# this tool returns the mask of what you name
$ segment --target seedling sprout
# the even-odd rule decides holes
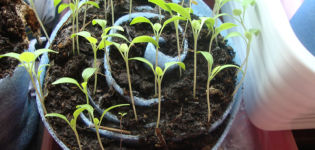
[[[140,43],[149,42],[153,44],[157,47],[158,47],[158,45],[156,41],[151,37],[147,36],[140,36],[135,38],[134,38],[130,45],[129,46],[126,44],[125,43],[121,44],[116,44],[114,43],[115,46],[121,55],[123,59],[125,62],[127,74],[129,89],[130,97],[132,104],[133,109],[136,122],[137,121],[138,121],[136,110],[134,102],[134,99],[132,89],[130,75],[128,59],[129,59],[129,51],[132,45],[137,44],[135,43]]]
[[[44,104],[44,97],[40,83],[38,88],[36,85],[35,79],[39,84],[40,82],[40,76],[42,72],[41,68],[46,66],[40,66],[36,74],[35,67],[35,62],[38,57],[44,53],[49,52],[56,53],[58,53],[54,51],[49,49],[40,49],[33,52],[24,52],[20,54],[19,54],[12,52],[1,55],[0,54],[0,59],[3,57],[9,57],[17,59],[21,64],[18,66],[22,66],[25,68],[29,75],[31,79],[32,84],[35,89],[35,91],[39,98],[45,115],[47,112],[46,108]]]

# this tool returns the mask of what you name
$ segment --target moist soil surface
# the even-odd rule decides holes
[[[207,123],[206,83],[207,79],[207,61],[200,55],[198,55],[197,84],[196,100],[192,97],[193,81],[193,38],[189,27],[187,37],[190,51],[185,60],[186,69],[179,77],[179,70],[175,69],[167,73],[163,79],[162,88],[162,96],[164,100],[162,103],[160,129],[166,141],[168,149],[210,149],[216,142],[222,133],[226,125],[226,121],[214,131],[210,133],[206,132],[211,126],[211,124],[218,120],[232,101],[231,93],[233,92],[235,84],[235,69],[225,69],[214,78],[211,82],[210,92],[211,110],[211,122]],[[70,38],[72,28],[69,19],[60,30],[57,37],[53,42],[51,49],[58,51],[58,54],[50,54],[49,58],[51,64],[46,74],[45,86],[48,93],[45,100],[45,103],[48,113],[60,113],[71,119],[77,105],[81,105],[86,103],[85,95],[75,85],[69,84],[52,85],[51,83],[62,77],[72,77],[82,83],[81,73],[85,68],[93,66],[93,53],[90,45],[84,38],[79,38],[80,48],[80,54],[72,55],[72,42]],[[130,131],[132,135],[141,135],[140,145],[132,145],[123,143],[123,149],[162,149],[160,142],[155,135],[155,124],[157,117],[157,105],[148,108],[136,106],[138,117],[138,121],[134,120],[132,107],[124,107],[116,108],[110,112],[118,116],[119,111],[128,113],[122,120],[122,127],[118,124],[108,122],[105,118],[101,125]],[[130,69],[133,91],[134,95],[145,98],[150,98],[154,97],[154,79],[152,71],[148,70],[142,62],[130,61],[129,65]],[[104,73],[103,61],[104,51],[98,51],[98,64],[100,68],[98,76],[96,93],[92,95],[94,101],[104,109],[117,104],[129,103],[111,87],[108,87]],[[129,95],[128,83],[125,65],[116,48],[112,47],[109,56],[113,76],[117,83],[124,88],[125,95]],[[79,149],[73,132],[63,119],[56,118],[47,118],[48,121],[59,137],[70,149]],[[214,59],[214,66],[225,64],[233,64],[234,53],[232,48],[226,45],[226,41],[223,41],[223,37],[218,36],[212,47],[212,52]],[[95,133],[88,128],[79,120],[77,127],[83,149],[100,149]],[[103,4],[100,4],[101,9],[89,9],[87,13],[87,24],[85,30],[89,31],[95,37],[100,41],[101,28],[96,26],[92,26],[90,21],[97,18],[104,19]],[[144,35],[153,36],[151,27],[144,24],[132,26],[123,25],[125,31],[125,36],[132,39],[137,36]],[[170,39],[174,44],[165,44],[164,50],[169,52],[168,55],[177,55],[176,36],[168,33],[174,31],[174,26],[171,25],[165,29],[165,38],[167,43]],[[115,1],[115,16],[121,16],[128,13],[129,3],[122,1]],[[206,30],[203,30],[198,41],[198,50],[208,50],[209,40]],[[137,44],[131,48],[129,57],[142,57],[147,44]],[[120,149],[119,142],[103,137],[102,140],[105,149]],[[94,77],[89,80],[89,90],[93,92]],[[133,6],[143,5],[142,2],[135,1]],[[82,27],[82,17],[78,25]],[[153,12],[158,12],[155,7]],[[184,27],[185,23],[184,21],[181,26]],[[108,22],[110,23],[111,18],[108,18]],[[96,117],[100,116],[95,112]],[[147,28],[151,30],[142,30]]]
[[[16,6],[16,5],[20,5],[20,1],[13,1],[9,2],[4,1],[0,2],[0,54],[4,54],[10,52],[20,53],[24,51],[24,49],[28,49],[28,43],[26,40],[25,25],[22,20],[17,13]],[[19,62],[15,59],[5,57],[0,59],[0,79],[11,75],[18,64]]]

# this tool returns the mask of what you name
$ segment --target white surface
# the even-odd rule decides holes
[[[315,128],[315,58],[305,48],[296,37],[290,25],[280,0],[257,0],[256,6],[248,9],[245,22],[248,27],[254,27],[260,29],[261,34],[253,40],[249,61],[249,66],[245,81],[245,104],[246,110],[251,121],[259,128],[267,130],[279,130],[309,128]],[[228,12],[235,8],[241,8],[235,3],[230,3],[224,7],[224,12]],[[245,45],[240,45],[240,49],[244,49],[240,55],[242,59],[245,57]],[[234,43],[245,43],[238,38],[232,38]]]

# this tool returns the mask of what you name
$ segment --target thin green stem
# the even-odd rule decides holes
[[[129,21],[131,18],[132,6],[132,0],[130,0],[130,4],[129,13]]]
[[[155,65],[155,69],[158,65],[158,55],[159,49],[160,48],[156,47],[156,52]],[[157,79],[155,76],[155,95],[157,95]],[[160,34],[156,34],[156,42],[159,43],[159,40]]]
[[[75,34],[75,15],[73,11],[72,18],[72,34]],[[73,36],[72,41],[73,56],[75,53],[75,39]]]
[[[96,55],[97,50],[95,50],[94,53],[94,68],[96,68],[96,71],[94,75],[95,77],[94,84],[94,88],[93,93],[95,96],[97,85],[97,77],[98,69],[99,69],[97,65],[97,53]]]
[[[45,108],[44,102],[43,95],[39,94],[41,93],[39,92],[33,77],[32,72],[31,70],[27,70],[28,73],[31,79],[32,84],[35,90],[35,91],[39,98],[44,112],[44,115],[48,114],[47,113],[46,106]],[[25,67],[26,69],[26,66]]]
[[[128,56],[126,59],[124,58],[126,63],[124,64],[126,64],[127,74],[128,81],[129,87],[130,98],[132,103],[133,110],[134,112],[135,120],[138,121],[136,110],[134,102],[134,99],[132,89],[130,75],[128,60]]]
[[[186,21],[186,22],[184,31],[182,40],[181,49],[183,49],[185,38],[187,30],[189,20]]]
[[[247,71],[248,63],[248,57],[250,53],[250,48],[252,39],[250,38],[247,44],[246,51],[246,56],[244,61],[240,67],[241,68],[236,72],[238,73],[240,69],[241,69],[245,66],[242,77],[240,81],[233,92],[232,95],[235,95],[238,90],[244,81],[245,76]]]
[[[196,98],[196,84],[197,80],[196,82],[197,70],[197,54],[196,56],[197,52],[197,40],[198,36],[196,36],[198,35],[194,36],[194,76],[193,91],[193,97]]]
[[[79,145],[79,149],[82,150],[82,146],[81,146],[79,137],[78,133],[76,129],[74,129],[74,131],[78,145]]]
[[[78,16],[78,12],[79,14],[78,10],[78,6],[77,5],[76,18],[76,33],[80,32],[79,31],[79,26],[78,19],[79,21]],[[80,54],[79,45],[79,38],[80,37],[76,36],[76,41],[77,49],[77,53]]]
[[[33,9],[36,17],[45,35],[49,43],[51,43],[50,39],[42,22],[38,15],[37,11],[34,4],[33,0],[30,0],[31,6]]]
[[[102,150],[104,150],[104,148],[100,137],[99,130],[99,125],[95,124],[95,127],[98,141]]]
[[[174,22],[176,34],[177,39],[177,43],[178,55],[178,60],[180,63],[181,59],[181,51],[179,37],[178,29],[178,25],[179,21],[176,21]],[[179,65],[179,70],[180,78],[182,74],[182,70],[180,66]]]
[[[114,25],[114,9],[113,0],[111,0],[111,4],[112,18],[112,25]]]
[[[107,19],[107,4],[106,6],[107,2],[108,1],[104,0],[104,17],[106,21]]]
[[[210,40],[209,49],[209,53],[212,54],[211,52],[212,48],[212,44],[213,42],[214,36],[211,36]],[[213,34],[214,34],[214,33],[213,32]]]
[[[210,78],[208,78],[207,83],[207,89],[206,93],[207,99],[208,113],[208,122],[210,122],[211,115],[210,100]]]
[[[159,19],[161,25],[162,19],[161,12],[161,8],[159,7],[158,6],[159,12]]]
[[[159,128],[160,117],[161,111],[161,79],[158,79],[158,116],[156,126],[156,128]],[[159,78],[158,76],[157,78]]]
[[[87,9],[87,5],[86,3],[85,7],[83,21],[83,26],[82,24],[83,30],[84,30],[86,19],[86,13]]]

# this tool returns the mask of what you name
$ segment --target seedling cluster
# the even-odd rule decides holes
[[[86,104],[78,105],[73,114],[73,118],[69,121],[67,117],[61,114],[55,113],[47,113],[45,105],[43,90],[41,85],[36,86],[36,81],[40,84],[40,77],[42,72],[41,67],[46,67],[41,65],[37,71],[35,69],[35,60],[42,54],[47,52],[58,53],[49,49],[40,49],[34,52],[24,52],[20,54],[12,53],[8,53],[0,56],[0,58],[5,57],[11,57],[17,59],[30,75],[33,86],[36,87],[36,93],[39,98],[46,117],[57,117],[63,119],[71,128],[75,134],[78,145],[80,150],[82,149],[78,132],[76,127],[78,117],[82,112],[87,111],[90,119],[93,123],[101,149],[104,149],[99,132],[104,115],[110,110],[115,108],[130,105],[128,104],[122,104],[109,107],[103,112],[100,118],[94,117],[94,109],[89,103],[89,98],[88,81],[94,74],[94,87],[93,94],[95,94],[97,86],[97,76],[99,73],[99,66],[97,62],[97,52],[104,49],[107,63],[109,64],[110,59],[108,54],[106,48],[111,45],[115,47],[121,55],[124,61],[126,69],[130,99],[134,115],[135,120],[138,121],[137,113],[133,94],[129,64],[129,60],[137,60],[149,66],[153,73],[155,78],[155,93],[158,97],[158,111],[156,125],[156,129],[159,129],[161,114],[162,83],[164,75],[169,68],[174,65],[178,64],[181,76],[181,71],[186,69],[185,63],[179,61],[182,50],[182,46],[179,39],[179,25],[180,21],[187,21],[183,37],[185,37],[188,23],[191,27],[193,38],[194,65],[193,88],[193,97],[196,98],[197,74],[197,53],[201,54],[206,59],[208,67],[208,75],[206,87],[206,95],[208,111],[207,123],[211,121],[210,88],[210,84],[217,74],[224,69],[233,67],[240,70],[244,69],[242,81],[246,73],[248,56],[253,35],[257,35],[259,31],[255,29],[247,29],[244,23],[244,14],[249,5],[253,5],[256,1],[252,0],[242,0],[243,9],[237,9],[233,11],[233,15],[220,13],[220,8],[230,0],[216,0],[212,17],[200,17],[194,20],[191,15],[192,11],[191,6],[194,1],[189,0],[189,9],[183,6],[175,3],[168,3],[163,0],[148,0],[152,3],[159,7],[159,14],[160,22],[155,23],[144,17],[137,17],[132,20],[129,17],[130,25],[145,23],[150,25],[154,34],[154,38],[146,35],[139,36],[130,41],[123,35],[118,33],[109,34],[109,31],[114,29],[124,33],[124,28],[120,26],[114,26],[114,11],[113,0],[110,0],[112,13],[112,26],[107,27],[107,10],[109,3],[104,0],[104,8],[105,14],[104,19],[94,19],[91,24],[100,26],[102,30],[101,38],[94,37],[88,31],[84,31],[87,5],[91,5],[99,9],[98,3],[88,0],[79,5],[80,0],[73,0],[68,4],[60,4],[58,11],[59,13],[65,9],[70,8],[72,15],[72,51],[75,55],[75,42],[77,46],[77,54],[80,54],[79,45],[79,35],[88,41],[93,51],[93,66],[83,70],[82,74],[83,82],[79,83],[76,79],[69,77],[62,77],[52,83],[53,85],[60,84],[74,84],[85,94]],[[238,22],[244,30],[244,34],[237,32],[233,32],[226,36],[224,40],[230,37],[239,36],[244,39],[247,45],[247,55],[240,67],[232,64],[213,66],[214,59],[211,53],[212,49],[212,43],[221,32],[237,26],[232,23],[224,23],[217,25],[218,21],[217,19],[222,16],[231,16]],[[159,39],[161,36],[165,27],[172,22],[174,23],[177,43],[178,58],[178,62],[167,62],[163,70],[158,64]],[[140,57],[129,58],[129,54],[131,47],[138,43],[151,43],[156,47],[155,65],[144,58]],[[199,36],[205,24],[210,37],[209,46],[209,51],[198,51],[198,44]],[[80,8],[85,5],[83,26],[79,30],[78,17]],[[171,17],[167,19],[162,23],[162,11],[168,12]],[[113,37],[118,38],[125,42],[118,43],[108,40],[109,37]],[[120,123],[127,113],[120,113]],[[132,4],[132,0],[130,1],[129,16],[131,16]],[[56,6],[62,0],[54,0]]]

